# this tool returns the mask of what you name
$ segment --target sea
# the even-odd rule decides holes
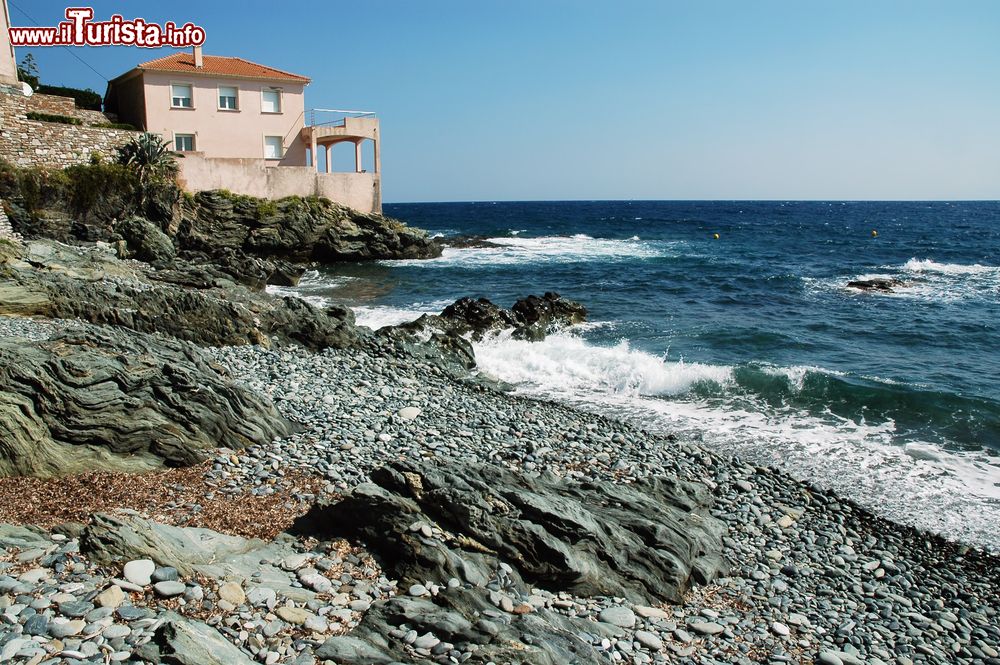
[[[490,246],[446,249],[439,259],[387,261],[310,270],[292,292],[317,304],[332,302],[352,306],[360,323],[376,328],[437,312],[461,296],[484,297],[505,306],[526,295],[554,291],[587,306],[589,322],[533,343],[498,335],[475,344],[480,370],[514,385],[519,393],[625,419],[652,431],[669,432],[752,463],[777,466],[796,477],[836,491],[883,516],[977,546],[1000,550],[1000,202],[573,201],[386,204],[384,213],[443,238],[480,235]],[[867,292],[847,287],[849,280],[891,278],[903,283],[889,292]]]

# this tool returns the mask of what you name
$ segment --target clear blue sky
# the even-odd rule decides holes
[[[105,19],[114,12],[155,21],[195,22],[207,29],[207,54],[235,55],[310,76],[307,107],[375,109],[382,122],[384,195],[387,201],[586,199],[1000,199],[1000,1],[714,1],[410,0],[186,2],[94,1],[94,18]],[[62,49],[33,48],[44,82],[104,89],[104,80]],[[107,78],[167,52],[109,47],[74,50]],[[13,25],[30,25],[18,6],[44,25],[55,25],[67,4],[50,0],[10,0]]]

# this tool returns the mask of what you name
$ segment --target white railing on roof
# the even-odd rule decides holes
[[[372,118],[376,117],[376,112],[349,110],[315,108],[308,110],[309,126],[342,126],[347,118]]]

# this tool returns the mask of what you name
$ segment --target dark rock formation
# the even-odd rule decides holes
[[[894,288],[908,285],[900,280],[892,278],[876,278],[867,280],[853,280],[848,282],[847,287],[861,290],[870,291],[893,292]]]
[[[292,429],[268,400],[234,383],[192,344],[123,331],[105,330],[62,335],[40,343],[13,338],[0,341],[0,475],[30,475],[45,476],[96,469],[135,469],[194,464],[220,445],[236,449],[255,444],[264,444]]]
[[[132,217],[116,224],[115,230],[123,239],[130,257],[152,264],[168,264],[175,256],[175,249],[170,239],[161,229],[151,222],[138,217]]]
[[[472,331],[478,338],[488,331],[515,328],[519,325],[519,321],[512,311],[503,308],[484,298],[475,299],[471,298],[463,298],[446,307],[439,316],[458,328],[460,332]]]
[[[465,235],[461,236],[454,236],[440,240],[444,246],[461,249],[500,248],[504,246],[490,241],[487,236],[477,235]]]
[[[542,298],[532,295],[517,301],[512,308],[512,312],[520,324],[514,333],[515,337],[537,341],[543,339],[547,333],[553,330],[584,322],[587,314],[585,307],[579,303],[566,299],[555,293],[547,292]]]
[[[710,497],[705,487],[660,477],[629,486],[606,483],[579,484],[550,477],[531,478],[493,467],[457,463],[429,465],[399,462],[372,472],[373,483],[359,486],[351,496],[335,504],[316,506],[300,523],[304,531],[330,536],[347,536],[365,541],[392,573],[407,581],[458,578],[473,584],[484,584],[500,561],[510,564],[531,584],[555,591],[567,590],[580,595],[609,595],[639,601],[659,598],[677,602],[693,582],[707,582],[724,566],[720,552],[723,526],[709,514]],[[448,541],[424,538],[408,529],[416,521],[436,524],[454,537]]]
[[[435,348],[449,364],[466,369],[475,367],[474,351],[467,338],[478,341],[488,332],[512,329],[513,338],[535,341],[543,339],[548,333],[586,320],[586,308],[551,291],[541,297],[531,296],[518,300],[510,310],[498,306],[487,299],[462,298],[445,308],[440,315],[424,315],[414,321],[380,329],[379,336],[417,356],[421,355],[423,349],[433,354]]]
[[[269,344],[274,340],[299,343],[309,349],[342,348],[356,343],[359,334],[351,311],[345,308],[331,308],[324,311],[295,298],[278,298],[249,291],[230,282],[211,269],[151,271],[139,264],[118,261],[108,252],[85,250],[48,241],[31,242],[21,254],[0,256],[0,314],[39,315],[51,318],[77,318],[94,324],[118,326],[141,332],[160,333],[204,345]]]
[[[331,637],[314,651],[317,658],[330,660],[341,665],[361,665],[399,663],[415,663],[429,665],[437,661],[420,657],[389,636],[391,631],[404,623],[421,634],[431,632],[438,638],[461,647],[470,644],[479,645],[468,662],[473,664],[498,663],[519,663],[535,665],[602,665],[608,662],[606,656],[578,636],[599,630],[594,621],[569,617],[545,610],[518,615],[510,615],[509,621],[488,619],[497,610],[485,589],[462,587],[440,592],[433,601],[399,596],[383,602],[377,602],[367,611],[360,624],[348,635]]]
[[[475,354],[471,343],[455,331],[428,324],[428,319],[437,318],[424,316],[413,322],[382,328],[377,333],[378,340],[389,352],[397,357],[413,358],[438,366],[452,376],[463,376],[476,366]]]
[[[291,197],[273,202],[249,197],[235,196],[213,191],[199,193],[183,207],[175,241],[182,251],[200,252],[212,256],[224,251],[240,251],[248,255],[299,262],[333,262],[436,257],[441,255],[441,246],[424,232],[378,214],[364,214],[324,199]]]
[[[440,255],[443,247],[424,232],[378,214],[364,214],[325,199],[294,197],[273,201],[219,191],[201,192],[193,196],[183,195],[174,182],[159,182],[141,186],[133,170],[117,164],[105,163],[50,171],[35,169],[18,170],[0,164],[0,197],[5,201],[14,230],[29,239],[45,238],[71,244],[101,242],[121,245],[125,256],[164,266],[177,256],[187,263],[208,263],[249,288],[261,288],[266,284],[294,284],[301,272],[291,263],[360,261],[384,259],[432,258]]]
[[[403,585],[456,578],[464,584],[442,590],[432,599],[401,597],[375,603],[351,635],[331,638],[316,653],[340,663],[412,661],[399,643],[387,641],[390,629],[403,623],[421,632],[430,631],[444,641],[481,644],[473,662],[603,663],[603,656],[576,635],[593,631],[596,624],[537,609],[509,615],[505,621],[484,621],[498,606],[487,584],[514,596],[527,596],[529,586],[577,594],[623,597],[633,602],[678,601],[692,584],[708,582],[725,569],[721,544],[724,526],[709,514],[710,497],[704,487],[667,478],[655,478],[630,486],[607,483],[575,483],[547,476],[533,478],[492,467],[452,462],[443,465],[398,462],[372,473],[373,483],[357,487],[352,494],[337,503],[317,505],[296,524],[301,534],[359,539]]]

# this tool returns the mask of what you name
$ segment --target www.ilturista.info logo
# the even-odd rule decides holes
[[[141,18],[126,20],[120,15],[112,15],[108,21],[92,21],[95,12],[89,7],[70,7],[65,10],[66,20],[53,27],[9,27],[10,42],[14,46],[103,46],[116,45],[135,46],[147,48],[200,46],[204,43],[206,34],[204,29],[189,22],[180,27],[170,20],[162,25],[147,22]]]

